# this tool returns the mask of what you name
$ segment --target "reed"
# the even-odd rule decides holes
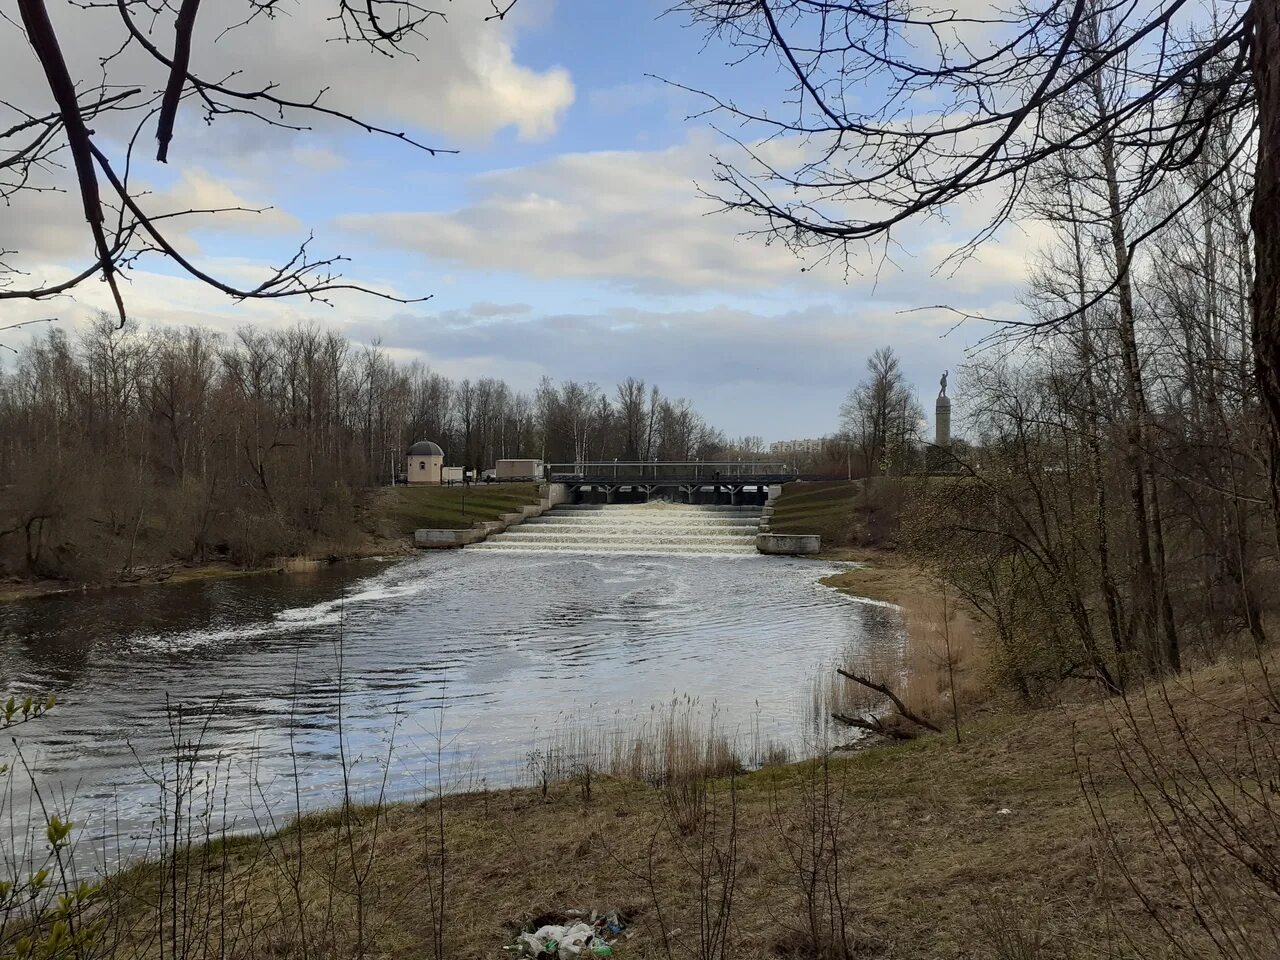
[[[897,643],[872,647],[851,646],[831,669],[822,670],[810,681],[808,696],[804,705],[806,727],[819,749],[830,746],[836,731],[845,728],[832,719],[834,714],[849,717],[882,716],[890,712],[893,704],[878,692],[852,682],[836,672],[835,666],[891,688],[911,712],[939,726],[953,726],[958,737],[963,712],[983,696],[988,678],[988,659],[970,613],[941,591],[937,595],[910,594],[899,607],[902,626]]]
[[[551,732],[539,747],[529,752],[527,770],[531,785],[545,788],[555,783],[578,782],[600,775],[662,787],[689,780],[724,777],[747,769],[756,757],[778,756],[783,748],[759,734],[746,738],[732,736],[718,726],[715,709],[704,712],[695,698],[677,697],[665,704],[652,706],[648,716],[607,725],[569,718]]]

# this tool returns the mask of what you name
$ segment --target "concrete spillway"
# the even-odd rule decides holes
[[[564,505],[465,549],[524,552],[640,553],[645,554],[756,554],[755,539],[760,522],[760,506],[707,506],[661,503],[629,505]]]

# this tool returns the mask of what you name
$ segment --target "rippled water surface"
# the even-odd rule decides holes
[[[175,720],[180,706],[184,756],[198,739],[201,774],[216,779],[232,818],[292,811],[295,782],[305,807],[333,804],[342,785],[338,722],[357,792],[366,798],[380,787],[391,737],[395,742],[385,779],[391,795],[408,796],[434,783],[438,744],[454,781],[508,783],[521,779],[527,754],[559,726],[577,722],[616,723],[688,694],[724,728],[795,740],[801,735],[801,704],[808,678],[848,643],[894,642],[899,628],[891,610],[842,598],[815,581],[828,570],[820,563],[756,556],[603,556],[466,550],[425,554],[391,564],[346,565],[313,575],[282,575],[57,597],[0,607],[0,678],[10,688],[55,692],[61,703],[51,715],[21,729],[20,744],[50,798],[75,798],[77,820],[94,841],[145,836],[161,799],[152,778],[172,763]]]

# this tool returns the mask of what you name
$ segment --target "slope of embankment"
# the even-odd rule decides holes
[[[1080,958],[1163,955],[1171,936],[1194,957],[1207,941],[1173,836],[1181,826],[1133,759],[1182,728],[1193,728],[1210,765],[1231,760],[1237,714],[1257,702],[1259,692],[1249,671],[1221,665],[1129,697],[993,715],[962,725],[961,742],[944,735],[730,777],[722,775],[649,784],[580,769],[546,788],[477,793],[385,808],[358,807],[305,818],[282,833],[197,848],[174,864],[134,869],[110,886],[130,929],[116,956],[159,956],[157,902],[186,916],[179,936],[249,955],[394,957],[495,957],[520,924],[571,909],[620,909],[629,919],[631,936],[617,948],[623,957],[699,956],[698,943],[723,936],[729,956]],[[1227,861],[1213,869],[1224,896],[1245,877]],[[1224,773],[1204,782],[1228,796],[1231,779]],[[173,876],[186,885],[171,902]],[[436,908],[440,886],[446,891],[442,916]]]

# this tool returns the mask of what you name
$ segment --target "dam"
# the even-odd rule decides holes
[[[748,555],[757,553],[756,538],[761,523],[762,507],[758,505],[687,504],[656,501],[646,503],[624,504],[565,504],[466,548],[470,551],[481,550],[532,553],[688,554],[693,555]]]

